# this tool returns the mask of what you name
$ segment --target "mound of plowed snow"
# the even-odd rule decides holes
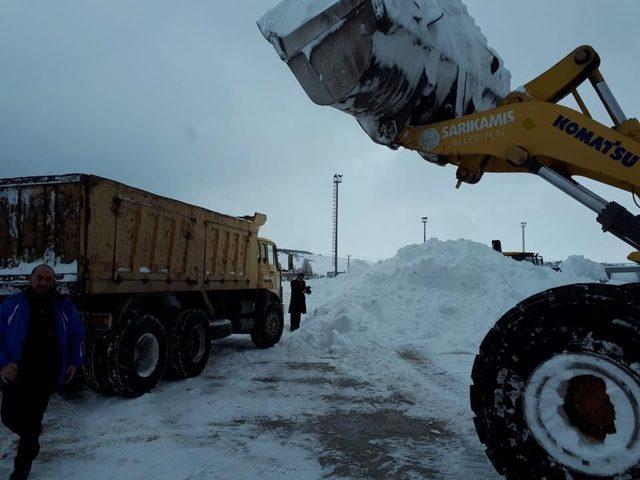
[[[371,348],[386,348],[412,343],[430,346],[431,351],[458,350],[475,351],[486,333],[499,317],[520,301],[534,294],[552,287],[574,283],[593,282],[599,278],[599,269],[589,268],[599,264],[585,260],[570,260],[569,264],[577,267],[560,272],[507,258],[484,245],[466,240],[444,241],[433,239],[424,244],[408,246],[400,250],[395,257],[333,279],[319,281],[314,284],[314,292],[308,299],[308,313],[300,334],[291,340],[290,346],[316,347],[330,352],[367,350]]]
[[[583,256],[574,255],[569,257],[563,262],[560,265],[561,270],[566,273],[572,275],[586,277],[600,281],[606,281],[608,278],[605,267],[603,265],[588,259]]]

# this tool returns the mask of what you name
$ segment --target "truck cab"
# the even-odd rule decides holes
[[[279,264],[276,244],[270,240],[263,238],[258,238],[258,287],[270,291],[279,296],[281,287],[281,268]]]
[[[280,263],[277,246],[273,241],[265,238],[258,238],[258,288],[269,291],[281,299],[283,298],[282,272],[293,271],[293,256],[290,252],[288,255],[287,270],[283,269]]]

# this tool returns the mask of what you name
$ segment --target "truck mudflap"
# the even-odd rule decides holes
[[[460,0],[359,0],[285,0],[262,17],[258,24],[262,33],[288,65],[311,100],[318,105],[332,106],[354,116],[373,140],[391,146],[398,132],[407,126],[423,125],[494,107],[510,90],[510,75],[495,52],[488,47],[486,40]]]

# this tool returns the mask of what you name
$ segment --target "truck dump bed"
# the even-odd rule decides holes
[[[0,179],[0,295],[26,283],[32,267],[44,262],[54,267],[60,281],[72,291],[87,294],[139,293],[144,292],[251,289],[257,286],[257,242],[258,230],[267,217],[259,213],[249,217],[232,217],[163,197],[96,176],[78,175]]]

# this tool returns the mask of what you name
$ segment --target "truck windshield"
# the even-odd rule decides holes
[[[267,247],[268,251],[269,265],[274,269],[278,268],[277,267],[277,260],[274,245],[269,244]]]

